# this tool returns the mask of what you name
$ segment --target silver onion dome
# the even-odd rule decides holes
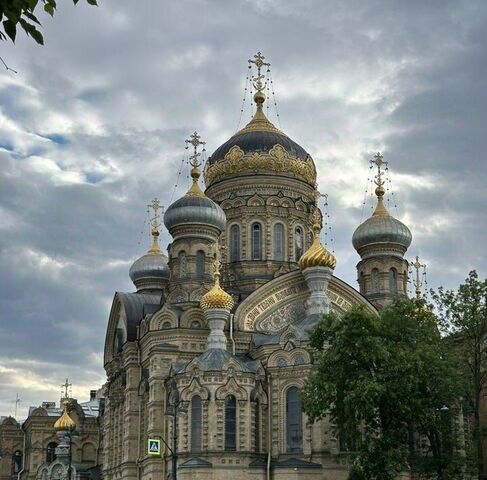
[[[168,259],[161,251],[157,252],[153,252],[149,251],[149,252],[136,260],[132,265],[129,271],[129,275],[137,290],[149,290],[160,289],[169,281],[170,275],[170,271],[168,265]]]
[[[186,195],[179,199],[169,206],[164,215],[164,223],[169,232],[175,227],[179,225],[192,224],[200,224],[212,226],[223,232],[226,221],[225,214],[221,207],[208,197],[204,196],[194,196]]]
[[[357,251],[366,246],[379,243],[390,243],[397,244],[407,249],[410,245],[412,240],[412,236],[409,228],[400,221],[388,214],[386,215],[374,215],[363,222],[355,231],[352,238],[352,242],[354,247]]]

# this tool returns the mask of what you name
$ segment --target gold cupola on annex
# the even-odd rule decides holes
[[[320,237],[322,219],[318,207],[316,207],[313,213],[313,232],[314,238],[311,246],[301,257],[298,262],[299,267],[303,270],[313,267],[326,267],[333,270],[336,265],[336,258],[322,245]]]
[[[220,261],[217,247],[215,244],[215,250],[214,273],[213,272],[214,281],[213,285],[209,291],[201,298],[200,306],[203,310],[216,309],[222,309],[230,311],[234,305],[234,301],[231,295],[226,292],[220,285]]]

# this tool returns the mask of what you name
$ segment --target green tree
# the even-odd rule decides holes
[[[486,347],[487,325],[487,279],[480,281],[476,271],[471,271],[464,283],[460,285],[457,291],[439,288],[437,292],[431,292],[437,308],[442,332],[447,337],[463,382],[463,394],[467,407],[473,418],[473,439],[475,469],[479,479],[484,479],[485,462],[482,445],[483,429],[481,418],[482,399],[487,385],[487,352]]]
[[[393,480],[401,472],[411,468],[417,472],[442,478],[461,467],[454,448],[456,435],[449,418],[454,412],[458,396],[458,381],[456,372],[446,356],[445,345],[439,333],[435,316],[420,300],[400,300],[377,315],[366,312],[363,308],[355,308],[342,315],[327,314],[311,333],[311,345],[315,352],[315,364],[303,393],[303,406],[311,421],[329,415],[340,439],[346,439],[357,446],[350,479]],[[428,455],[422,456],[415,442],[407,442],[413,433],[422,438],[427,438]]]
[[[22,28],[26,34],[30,36],[39,44],[43,44],[44,40],[39,28],[41,24],[36,15],[37,12],[41,6],[44,11],[53,16],[57,6],[56,0],[0,0],[0,20],[1,24],[0,33],[0,39],[5,40],[9,39],[15,43],[18,25]],[[85,0],[89,5],[97,5],[97,0]],[[73,0],[73,4],[77,4],[80,0]]]

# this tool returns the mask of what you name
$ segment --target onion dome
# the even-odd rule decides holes
[[[361,254],[366,247],[385,243],[394,245],[402,255],[411,244],[412,236],[408,227],[398,220],[390,215],[383,203],[383,198],[385,191],[382,185],[379,185],[375,191],[378,199],[376,208],[372,216],[363,222],[355,231],[352,238],[352,242],[355,249]]]
[[[256,113],[247,125],[214,151],[206,163],[204,174],[206,187],[224,179],[247,174],[252,175],[256,173],[270,173],[287,176],[296,177],[314,186],[316,179],[316,171],[314,163],[310,155],[302,147],[273,125],[267,118],[263,111],[263,104],[266,98],[260,70],[254,85],[257,91],[254,96],[256,107]]]
[[[132,281],[139,290],[147,289],[152,290],[161,288],[161,284],[168,282],[170,277],[170,271],[168,265],[168,260],[161,250],[158,239],[159,235],[159,229],[160,223],[158,222],[159,216],[157,212],[160,207],[158,199],[152,200],[152,207],[154,210],[154,216],[151,221],[152,231],[152,245],[146,254],[136,260],[132,265],[129,271],[129,275]]]
[[[76,425],[73,419],[69,415],[67,410],[68,406],[68,402],[64,402],[64,409],[62,415],[58,418],[54,424],[54,430],[58,432],[63,431],[71,431],[75,429]]]
[[[193,184],[186,194],[169,206],[164,215],[164,223],[169,232],[176,227],[191,224],[197,224],[210,226],[215,228],[220,232],[224,230],[226,222],[225,214],[221,207],[203,193],[198,184],[198,180],[200,176],[200,172],[197,166],[193,166],[191,173]]]
[[[221,287],[219,282],[220,274],[219,270],[220,264],[218,258],[215,258],[214,284],[210,290],[202,297],[200,302],[200,306],[203,310],[214,309],[220,309],[231,310],[234,304],[234,301],[231,295],[224,291]]]
[[[331,269],[334,269],[336,265],[336,259],[322,244],[320,239],[321,223],[321,216],[317,207],[313,213],[313,225],[314,239],[312,244],[308,250],[302,255],[298,262],[299,267],[303,270],[312,267],[327,267]]]

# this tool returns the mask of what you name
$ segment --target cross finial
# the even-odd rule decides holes
[[[262,81],[265,77],[261,72],[262,67],[265,66],[269,67],[271,63],[265,62],[264,63],[265,57],[259,52],[254,55],[254,59],[249,59],[249,68],[253,63],[257,68],[257,75],[252,77],[253,85],[256,90],[256,94],[254,95],[254,99],[258,105],[262,105],[265,99],[265,95],[263,91],[265,87],[264,83]]]
[[[154,197],[154,198],[149,205],[147,205],[149,208],[153,210],[153,215],[151,219],[150,219],[153,232],[158,229],[161,224],[159,220],[160,220],[160,216],[159,211],[160,209],[162,214],[164,211],[164,207],[161,207],[160,202],[157,198],[158,197]]]
[[[426,264],[422,264],[420,261],[418,256],[416,256],[415,261],[411,263],[411,265],[416,271],[416,278],[413,280],[413,284],[415,288],[416,299],[421,297],[421,290],[423,283],[420,278],[420,272],[419,274],[421,267],[423,270],[423,275],[425,274]]]
[[[194,167],[198,167],[201,165],[198,161],[198,157],[202,154],[197,151],[197,150],[200,145],[204,145],[207,143],[203,141],[201,141],[201,136],[195,131],[191,136],[190,134],[190,138],[185,141],[187,145],[190,144],[192,145],[194,150],[193,155],[190,156],[189,161],[190,159],[190,164]]]
[[[68,399],[70,396],[70,392],[72,385],[73,384],[69,383],[68,378],[66,378],[65,383],[61,385],[62,390],[61,393],[61,398],[64,399]]]
[[[153,210],[153,215],[150,219],[151,225],[152,245],[150,249],[149,248],[149,253],[159,253],[160,251],[158,240],[159,234],[160,236],[159,228],[161,224],[159,210],[163,213],[165,208],[160,205],[160,201],[155,196],[149,205],[148,203],[147,207]]]
[[[375,177],[375,182],[377,186],[377,187],[382,188],[384,184],[384,180],[382,178],[382,171],[381,169],[383,165],[387,166],[389,162],[385,162],[383,159],[383,155],[379,152],[377,152],[374,156],[372,160],[370,160],[370,164],[375,164],[377,168],[377,174]]]

